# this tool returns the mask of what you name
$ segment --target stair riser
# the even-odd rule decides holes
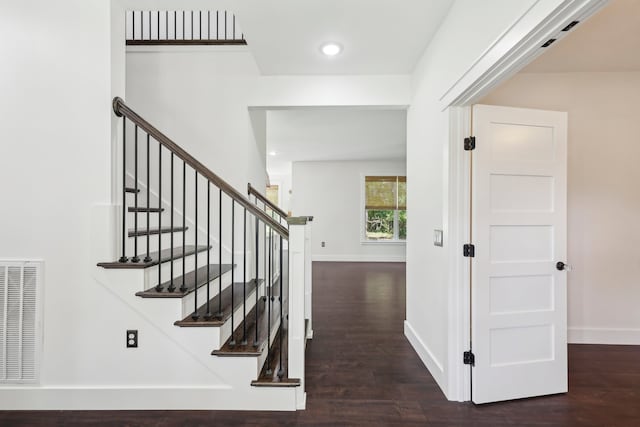
[[[163,233],[161,234],[151,234],[149,237],[149,248],[150,252],[157,251],[158,249],[158,239],[161,239],[161,245],[162,249],[171,248],[171,233]],[[137,238],[138,244],[138,255],[143,258],[146,253],[147,238],[146,234],[141,236],[133,237],[127,237],[127,241],[126,243],[128,254],[133,254],[134,252],[135,239]],[[177,247],[182,245],[183,233],[175,231],[173,239],[173,246]],[[185,236],[185,245],[191,245],[195,244],[194,237],[190,230],[187,230]],[[205,241],[199,242],[200,245],[205,244]],[[144,228],[139,226],[138,230]]]
[[[259,376],[263,366],[267,358],[268,353],[267,350],[267,344],[265,343],[264,349],[259,357],[258,357],[256,370],[256,378]],[[276,336],[280,322],[279,316],[272,324],[271,333],[271,339],[273,344],[273,340]],[[273,308],[277,310],[279,306],[274,303]],[[277,358],[279,354],[275,353],[272,356]]]

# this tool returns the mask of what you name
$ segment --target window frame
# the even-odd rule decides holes
[[[360,179],[360,222],[360,243],[363,245],[406,245],[406,239],[400,239],[399,236],[399,209],[394,209],[394,234],[392,239],[380,240],[368,239],[366,235],[367,212],[366,205],[366,177],[371,176],[405,177],[406,180],[406,173],[372,172],[361,174]]]

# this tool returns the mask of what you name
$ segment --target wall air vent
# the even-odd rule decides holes
[[[0,261],[0,384],[17,383],[34,383],[38,381],[39,373],[39,358],[42,328],[40,304],[41,285],[43,266],[42,262],[22,261]]]

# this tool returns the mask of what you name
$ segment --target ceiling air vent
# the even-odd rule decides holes
[[[0,261],[0,383],[33,383],[38,381],[39,371],[38,366],[41,337],[40,304],[40,285],[42,273],[42,263],[27,261]]]

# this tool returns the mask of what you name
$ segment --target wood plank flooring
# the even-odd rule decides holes
[[[568,394],[480,406],[448,402],[403,335],[403,321],[405,317],[405,276],[404,263],[314,263],[314,338],[308,345],[307,376],[307,410],[293,413],[210,411],[150,411],[0,412],[0,426],[67,426],[82,425],[105,426],[356,426],[590,426],[640,427],[640,347],[572,345],[569,350],[570,390]]]

